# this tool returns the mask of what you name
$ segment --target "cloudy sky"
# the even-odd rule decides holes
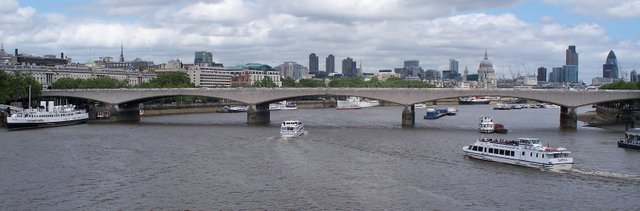
[[[125,59],[131,60],[137,57],[159,63],[178,58],[186,63],[192,63],[195,50],[213,51],[215,61],[228,66],[253,62],[276,65],[293,60],[308,67],[308,55],[315,52],[320,58],[320,69],[324,69],[324,60],[328,54],[334,54],[338,66],[343,58],[350,57],[361,63],[365,73],[402,66],[404,60],[418,60],[424,69],[447,70],[449,57],[460,61],[461,72],[467,65],[471,73],[475,73],[486,49],[499,77],[511,77],[518,74],[533,74],[537,67],[558,67],[565,63],[565,51],[568,45],[575,45],[579,54],[580,79],[590,84],[591,78],[599,76],[608,51],[614,49],[624,73],[640,67],[640,0],[551,0],[529,1],[507,0],[377,0],[365,1],[337,0],[207,0],[200,1],[171,0],[0,0],[0,38],[9,54],[17,47],[21,53],[40,55],[64,53],[74,61],[82,63],[103,56],[119,57],[121,41],[125,50]]]

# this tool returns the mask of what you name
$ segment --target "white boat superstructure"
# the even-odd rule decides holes
[[[349,96],[346,100],[337,100],[337,106],[336,108],[340,110],[355,109],[365,108],[370,107],[375,107],[380,105],[380,102],[377,100],[366,99],[362,99],[358,97],[353,96]]]
[[[488,116],[484,116],[480,118],[480,121],[478,131],[482,133],[492,133],[494,132],[495,124],[493,121],[493,118]]]
[[[466,155],[473,158],[498,162],[529,167],[533,167],[550,170],[567,170],[571,168],[573,163],[573,159],[570,151],[563,147],[546,147],[542,146],[540,140],[536,138],[520,138],[516,140],[492,139],[480,138],[475,143],[465,146],[462,148]]]
[[[297,137],[301,135],[304,131],[304,125],[302,122],[295,120],[282,121],[280,129],[280,133],[282,137]]]
[[[297,109],[297,104],[285,100],[278,102],[269,104],[269,110],[273,110],[271,111],[278,110],[293,110]]]
[[[83,109],[76,109],[76,105],[54,105],[54,101],[41,101],[41,108],[24,109],[20,111],[11,112],[7,117],[7,129],[21,129],[45,127],[68,125],[81,123],[85,121],[89,118],[88,113]]]
[[[414,108],[417,109],[423,109],[427,108],[427,105],[423,103],[416,103],[415,105],[414,103]]]

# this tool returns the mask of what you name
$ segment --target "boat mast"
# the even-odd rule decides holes
[[[28,108],[31,109],[31,85],[29,85],[29,95]]]

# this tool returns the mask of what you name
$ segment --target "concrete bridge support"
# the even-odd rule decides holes
[[[136,102],[132,104],[120,104],[113,106],[110,110],[110,116],[111,122],[135,122],[140,120],[140,111],[139,106]]]
[[[577,128],[577,118],[576,107],[569,107],[561,106],[560,111],[560,127],[564,129],[573,129]]]
[[[261,104],[252,104],[248,106],[247,115],[247,123],[255,125],[256,124],[266,124],[270,122],[270,116],[269,105],[268,103],[265,103]]]
[[[405,105],[402,114],[402,126],[405,127],[413,127],[415,124],[415,117],[414,113],[415,109],[414,105]]]

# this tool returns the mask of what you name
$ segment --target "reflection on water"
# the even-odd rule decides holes
[[[559,109],[542,109],[495,111],[489,106],[458,106],[458,115],[432,120],[421,119],[426,110],[416,109],[416,127],[401,128],[402,107],[381,107],[357,110],[305,109],[271,112],[271,123],[263,126],[246,125],[246,113],[216,113],[145,117],[137,124],[91,124],[23,131],[0,130],[0,177],[0,207],[11,210],[42,209],[48,210],[139,209],[360,209],[443,209],[447,210],[472,209],[578,209],[583,210],[636,209],[640,202],[629,199],[640,188],[640,151],[617,148],[616,141],[624,134],[580,126],[577,130],[559,130]],[[461,148],[482,136],[499,138],[538,137],[545,143],[567,147],[574,155],[574,169],[565,173],[554,173],[536,169],[464,158]],[[306,133],[300,137],[284,140],[279,135],[279,122],[294,118],[305,123]],[[480,116],[488,116],[505,125],[510,134],[481,134],[476,131]]]

